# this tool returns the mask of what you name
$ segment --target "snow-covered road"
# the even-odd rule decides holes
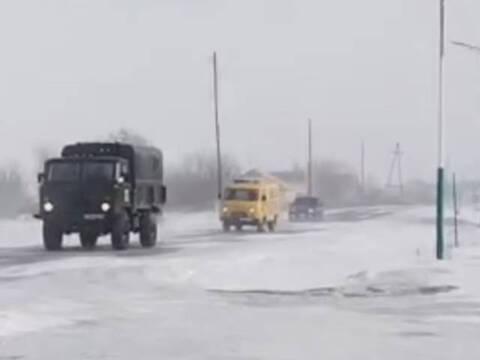
[[[30,220],[5,221],[0,223],[0,359],[315,359],[477,359],[480,352],[480,286],[478,282],[480,271],[480,230],[469,221],[462,222],[461,234],[462,248],[450,251],[452,260],[439,263],[434,261],[433,209],[374,208],[341,210],[330,213],[327,222],[320,224],[283,224],[276,234],[236,233],[222,234],[214,213],[167,215],[161,226],[163,244],[152,251],[135,247],[125,252],[112,252],[106,239],[94,253],[80,250],[76,239],[67,240],[67,249],[60,253],[45,253],[40,245],[40,224]]]

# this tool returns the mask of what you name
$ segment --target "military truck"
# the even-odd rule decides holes
[[[43,242],[46,250],[53,251],[62,249],[63,234],[79,234],[81,246],[89,250],[95,247],[100,236],[110,234],[112,249],[121,250],[128,248],[130,233],[139,233],[142,247],[154,247],[157,240],[157,215],[162,213],[162,208],[166,201],[166,188],[163,181],[163,156],[161,151],[152,147],[143,147],[122,143],[79,143],[65,146],[59,158],[46,160],[43,173],[38,174],[40,208],[37,217],[43,221]]]

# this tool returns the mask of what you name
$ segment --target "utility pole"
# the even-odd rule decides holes
[[[457,188],[456,175],[457,174],[453,173],[453,197],[454,217],[454,243],[456,248],[460,247],[459,246],[458,221],[458,217],[459,213],[458,208],[458,197]]]
[[[217,194],[218,200],[222,200],[223,186],[223,179],[222,158],[221,153],[220,130],[219,120],[218,99],[218,78],[217,59],[217,55],[215,51],[213,54],[213,77],[214,99],[214,104],[215,126],[216,141],[217,161]]]
[[[307,190],[308,196],[312,196],[313,194],[313,174],[312,153],[312,122],[310,118],[308,121],[308,165],[307,177],[308,175],[307,184]]]
[[[393,153],[393,157],[390,169],[386,186],[388,188],[398,188],[400,196],[403,196],[404,189],[403,186],[402,162],[402,158],[403,152],[402,154],[400,143],[397,143],[395,149]],[[397,185],[394,182],[395,169],[397,172]]]
[[[365,143],[362,139],[361,146],[361,150],[360,169],[360,173],[361,191],[362,195],[364,194],[366,189],[365,188]]]
[[[437,181],[436,229],[436,257],[438,261],[444,259],[444,167],[445,145],[445,129],[443,108],[444,104],[444,74],[445,38],[445,0],[440,0],[440,6],[439,51],[438,78],[438,158]]]

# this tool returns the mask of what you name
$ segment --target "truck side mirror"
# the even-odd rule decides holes
[[[38,183],[43,183],[43,182],[45,178],[45,174],[43,173],[38,173],[37,175],[37,179]]]

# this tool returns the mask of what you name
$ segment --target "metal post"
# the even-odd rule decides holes
[[[444,132],[443,103],[444,90],[443,89],[443,75],[444,55],[445,51],[444,47],[445,27],[445,0],[440,0],[440,32],[438,78],[438,159],[437,182],[437,198],[436,221],[436,256],[438,260],[444,259],[444,159],[445,145]]]
[[[455,247],[459,248],[459,243],[458,224],[458,217],[459,213],[458,208],[458,199],[457,188],[456,179],[456,175],[454,172],[453,177],[453,198],[454,218],[454,243]]]
[[[308,172],[307,177],[308,175],[307,184],[307,192],[309,196],[313,196],[313,181],[312,176],[313,178],[312,159],[312,122],[310,118],[308,121]]]
[[[219,121],[218,98],[218,82],[217,59],[217,55],[215,51],[213,54],[213,75],[214,97],[215,125],[216,140],[217,162],[217,196],[219,200],[222,200],[223,186],[223,179],[222,158],[221,154],[220,131]]]
[[[403,154],[400,147],[400,143],[397,143],[397,152],[398,160],[397,158],[398,172],[398,181],[400,189],[400,196],[403,196],[404,194],[403,174],[402,165],[402,156]]]
[[[363,140],[362,139],[361,146],[361,163],[360,165],[361,169],[361,173],[360,177],[361,181],[361,188],[362,196],[365,192],[365,144]]]

